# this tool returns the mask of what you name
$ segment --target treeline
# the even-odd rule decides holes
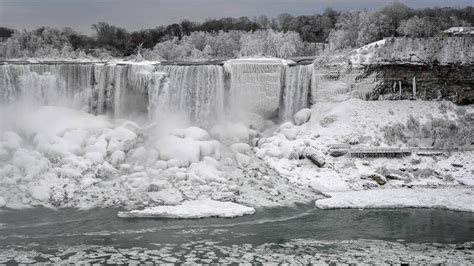
[[[30,31],[12,31],[2,27],[0,32],[5,40],[0,43],[0,57],[7,58],[34,57],[67,57],[72,58],[89,56],[97,58],[137,56],[144,59],[187,60],[226,58],[240,56],[273,56],[284,57],[300,55],[314,55],[316,47],[324,46],[332,50],[356,47],[388,37],[402,36],[420,38],[435,36],[442,30],[455,26],[471,26],[474,22],[474,7],[456,8],[438,8],[412,9],[398,2],[394,2],[378,10],[343,12],[328,9],[321,14],[306,16],[294,16],[286,13],[273,18],[262,15],[251,19],[247,17],[233,18],[208,19],[202,23],[186,20],[171,25],[130,32],[125,29],[103,22],[91,25],[95,35],[88,36],[67,28],[61,30],[45,27]]]

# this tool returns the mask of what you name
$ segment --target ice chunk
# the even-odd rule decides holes
[[[293,117],[296,125],[301,125],[309,121],[309,120],[311,116],[311,110],[308,108],[304,108],[296,113]]]
[[[135,210],[127,212],[119,212],[117,216],[124,218],[143,218],[147,217],[166,218],[173,218],[192,219],[208,217],[223,217],[228,218],[252,214],[255,214],[255,208],[245,206],[231,202],[223,202],[207,199],[202,199],[200,200],[196,200],[183,202],[181,205],[173,206],[163,206],[151,207],[140,210]]]

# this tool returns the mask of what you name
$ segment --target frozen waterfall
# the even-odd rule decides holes
[[[242,60],[228,60],[224,65],[198,65],[122,63],[115,64],[109,63],[7,63],[0,66],[0,104],[5,105],[22,103],[26,106],[34,108],[43,105],[58,105],[82,110],[97,115],[104,114],[111,115],[117,118],[147,115],[149,119],[156,120],[160,114],[176,114],[186,117],[191,123],[206,126],[225,116],[236,117],[239,113],[253,112],[267,118],[290,119],[294,113],[308,105],[312,74],[312,66],[288,65],[284,60],[274,59]]]
[[[65,63],[63,64],[9,64],[0,66],[0,104],[24,103],[32,107],[44,105],[59,105],[83,110],[95,114],[112,114],[116,117],[122,117],[137,114],[148,113],[148,87],[155,88],[155,65],[138,65],[128,64],[124,65],[108,64],[87,64]],[[163,72],[157,75],[164,76]]]
[[[285,64],[280,60],[275,59],[269,60],[246,60],[239,59],[235,60],[230,60],[225,64],[226,69],[230,75],[230,83],[229,102],[233,111],[255,112],[267,117],[271,117],[275,115],[279,107],[281,90],[284,79]]]
[[[309,106],[309,96],[311,83],[311,79],[313,66],[311,65],[297,65],[293,66],[287,66],[285,72],[285,85],[283,88],[280,106],[280,116],[279,114],[281,120],[290,120],[294,114],[300,110]]]
[[[174,65],[157,65],[157,71],[168,73],[169,79],[169,85],[163,87],[163,90],[159,97],[158,104],[162,110],[170,112],[177,112],[185,115],[192,121],[198,124],[205,124],[220,118],[224,113],[224,74],[222,66],[214,65],[186,66]]]
[[[90,92],[94,86],[93,78],[94,76],[94,65],[88,64],[28,64],[26,65],[0,65],[0,103],[7,104],[22,102],[31,106],[46,105],[60,105],[89,110]]]

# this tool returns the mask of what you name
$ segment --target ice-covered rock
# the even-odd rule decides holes
[[[123,151],[119,150],[115,151],[114,151],[110,157],[110,160],[113,165],[118,165],[124,162],[125,160],[126,155]]]
[[[385,185],[387,181],[386,178],[382,175],[375,173],[369,175],[366,177],[374,181],[378,184],[381,185]]]
[[[348,150],[346,149],[331,149],[329,152],[330,155],[334,157],[339,157],[344,155],[348,153]]]
[[[116,128],[107,130],[105,132],[105,139],[109,142],[107,149],[110,153],[118,150],[126,152],[132,148],[135,144],[137,140],[138,136],[135,132],[123,125]]]
[[[202,183],[221,182],[225,182],[227,180],[223,177],[223,173],[219,171],[215,165],[211,161],[207,160],[196,163],[191,164],[189,168],[189,174],[190,174],[192,178],[196,178],[196,180],[200,180],[197,182]],[[196,175],[194,176],[191,175]]]
[[[317,150],[313,148],[307,148],[303,150],[302,155],[307,158],[317,166],[319,167],[323,167],[325,164],[325,159],[323,154]]]
[[[6,201],[4,197],[0,196],[0,208],[7,206],[6,205]]]
[[[161,170],[167,169],[168,165],[167,167],[167,162],[162,160],[158,160],[158,162],[157,160],[154,167],[157,169],[163,169]]]
[[[84,159],[85,158],[89,160],[94,164],[102,164],[100,163],[104,162],[104,154],[99,152],[88,152],[84,155]]]
[[[202,159],[203,162],[214,167],[215,169],[219,169],[221,166],[220,162],[215,159],[215,158],[207,156],[204,156]]]
[[[286,122],[282,123],[278,128],[278,131],[280,131],[284,129],[288,129],[294,127],[293,123],[291,122]]]
[[[4,148],[0,146],[0,161],[5,161],[9,159],[10,157],[10,153]]]
[[[246,143],[234,143],[236,144],[232,144],[230,147],[231,150],[237,153],[248,154],[250,153],[251,149],[250,145],[249,145]]]
[[[129,154],[130,154],[128,160],[127,158],[127,162],[138,163],[145,163],[147,160],[148,156],[148,152],[146,148],[142,146],[130,151]]]
[[[24,139],[14,132],[10,131],[7,131],[3,133],[3,141],[4,141],[2,146],[7,149],[12,149],[14,150],[20,148],[23,141],[23,140]]]
[[[166,205],[176,205],[183,201],[183,197],[181,192],[175,188],[168,188],[160,190],[151,192],[147,192],[148,197],[154,201],[159,202]]]
[[[201,128],[197,127],[189,127],[184,130],[184,137],[193,139],[199,141],[205,141],[210,140],[210,136],[209,136],[208,132]]]
[[[168,135],[159,139],[156,143],[156,147],[159,152],[161,160],[169,160],[176,159],[179,166],[187,166],[192,163],[200,161],[201,147],[201,143],[190,138],[180,138],[172,135]]]
[[[202,157],[207,156],[212,157],[216,159],[220,159],[220,151],[221,145],[218,141],[214,140],[211,140],[207,141],[201,141],[199,142],[200,150],[200,154]]]
[[[249,165],[251,161],[251,158],[249,156],[239,153],[236,154],[236,159],[239,165],[243,167],[245,167]]]
[[[175,206],[163,206],[151,207],[140,210],[135,210],[127,212],[119,212],[118,216],[122,218],[144,218],[148,217],[165,218],[171,218],[192,219],[208,217],[222,217],[229,218],[246,215],[254,214],[256,209],[231,202],[223,202],[207,199],[202,199],[200,200],[186,201],[179,205]]]
[[[309,121],[309,120],[311,116],[311,109],[307,108],[304,108],[296,113],[293,117],[296,125],[301,125]]]

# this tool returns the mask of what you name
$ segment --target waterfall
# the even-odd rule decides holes
[[[0,66],[0,103],[5,104],[20,102],[24,102],[31,106],[52,105],[58,105],[83,110],[95,114],[112,114],[116,117],[122,117],[135,114],[146,113],[148,106],[148,88],[154,69],[153,65],[82,64],[76,64],[65,63],[61,64],[33,64],[19,65],[9,64]]]
[[[230,74],[230,82],[229,103],[233,111],[255,112],[266,117],[274,116],[279,107],[282,82],[284,77],[283,73],[285,69],[285,65],[282,60],[230,60],[225,64],[226,69]]]
[[[166,112],[168,104],[164,102],[163,98],[167,97],[159,97],[169,91],[169,81],[168,74],[161,72],[154,72],[151,77],[149,85],[148,94],[148,116],[149,120],[156,120],[161,112]]]
[[[282,99],[280,105],[280,120],[290,120],[295,113],[303,108],[308,107],[309,103],[309,93],[311,84],[312,70],[312,65],[298,65],[294,66],[287,66],[285,73],[285,85],[282,91]]]
[[[205,126],[215,122],[223,116],[225,111],[233,115],[240,112],[253,112],[268,118],[278,115],[284,119],[290,118],[296,111],[307,106],[309,90],[311,83],[311,66],[289,66],[281,60],[268,59],[264,60],[231,60],[222,65],[187,65],[119,64],[87,63],[69,63],[9,64],[0,65],[0,104],[26,103],[26,106],[37,107],[43,105],[58,105],[82,110],[96,115],[109,114],[119,119],[139,115],[147,115],[150,120],[156,119],[157,114],[176,114],[186,116],[190,122]]]
[[[169,79],[169,84],[162,86],[162,90],[159,94],[158,104],[163,112],[180,113],[186,115],[191,121],[201,125],[207,124],[220,118],[224,111],[224,74],[222,66],[214,65],[186,66],[170,65],[157,65],[157,71],[168,73]]]
[[[92,65],[74,64],[43,64],[11,65],[0,65],[0,103],[5,104],[9,104],[17,102],[24,102],[33,107],[41,105],[53,105],[51,104],[66,106],[88,110],[89,97],[86,91],[91,89],[93,85],[92,82],[93,69]]]

